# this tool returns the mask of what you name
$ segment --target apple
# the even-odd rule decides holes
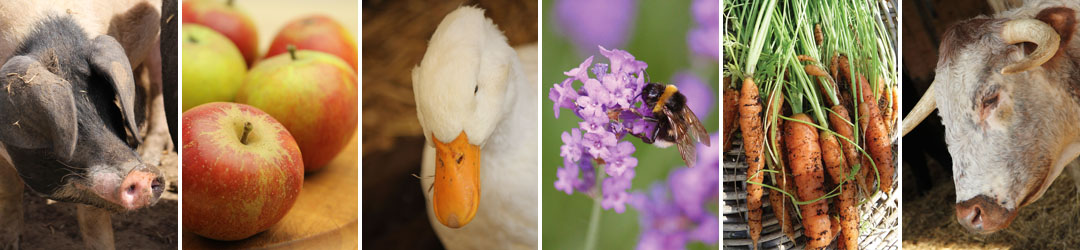
[[[357,75],[346,62],[333,55],[317,51],[297,50],[290,46],[290,52],[265,59],[251,69],[243,85],[237,94],[236,101],[254,106],[273,116],[287,128],[296,140],[303,154],[305,167],[308,172],[320,169],[332,160],[350,140],[357,127],[357,104],[358,96]]]
[[[304,167],[299,147],[286,129],[271,116],[254,107],[235,103],[216,102],[201,105],[184,112],[182,124],[183,157],[182,176],[183,223],[184,229],[207,238],[218,240],[240,240],[266,230],[279,221],[291,208],[301,192],[304,176]]]
[[[237,47],[243,55],[244,59],[248,66],[253,65],[258,56],[258,37],[256,28],[254,23],[246,13],[233,5],[234,0],[229,0],[224,2],[219,0],[187,0],[183,2],[182,11],[182,19],[183,23],[195,23],[203,25],[215,30],[229,38]]]
[[[239,50],[225,37],[212,29],[196,24],[184,24],[182,30],[182,37],[183,45],[182,60],[187,63],[182,67],[183,81],[183,111],[201,104],[218,101],[233,101],[237,91],[242,86],[247,71],[247,67]]]
[[[340,23],[326,16],[320,15],[312,15],[290,21],[276,34],[267,52],[266,57],[287,53],[287,46],[291,44],[302,50],[312,50],[326,52],[337,56],[349,63],[356,72],[357,68],[357,43],[355,37]]]

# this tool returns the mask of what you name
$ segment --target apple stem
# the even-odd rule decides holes
[[[251,123],[252,122],[245,122],[244,128],[240,141],[242,144],[247,145],[247,142],[248,136],[251,131],[253,126]]]
[[[234,6],[234,0],[227,0],[226,5],[231,7]]]
[[[296,46],[289,44],[288,46],[287,44],[287,49],[291,57],[291,59],[295,61],[297,59],[296,56]]]

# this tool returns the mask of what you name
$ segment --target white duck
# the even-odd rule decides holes
[[[537,103],[539,94],[536,76],[537,48],[535,44],[517,49],[511,48],[497,26],[484,16],[482,9],[466,6],[453,11],[444,18],[433,35],[421,64],[413,70],[413,85],[418,117],[427,140],[423,156],[422,187],[428,206],[428,218],[447,249],[537,249],[537,210],[538,204],[537,179]]]

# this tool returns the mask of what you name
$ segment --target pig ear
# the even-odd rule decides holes
[[[129,62],[124,50],[114,38],[106,35],[101,35],[94,39],[91,46],[92,50],[89,62],[91,69],[107,78],[116,93],[126,126],[134,137],[137,142],[141,143],[140,133],[136,123],[134,110],[135,86],[132,70]]]
[[[1050,25],[1060,37],[1060,42],[1055,57],[1062,56],[1067,49],[1076,28],[1076,23],[1075,10],[1064,7],[1053,7],[1042,10],[1036,15],[1036,19]]]
[[[57,155],[64,160],[68,160],[72,157],[77,140],[77,112],[70,83],[49,71],[39,62],[27,56],[16,56],[7,61],[0,69],[0,141],[11,146],[31,149],[52,147]]]

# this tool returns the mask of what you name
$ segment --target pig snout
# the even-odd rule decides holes
[[[1016,211],[1007,209],[985,195],[979,195],[975,197],[964,201],[956,203],[956,214],[958,222],[970,231],[981,234],[990,234],[1007,227],[1016,216]]]
[[[129,172],[122,182],[117,193],[119,205],[129,210],[135,210],[147,206],[156,202],[160,197],[164,188],[164,179],[160,173],[154,169],[142,166]]]

